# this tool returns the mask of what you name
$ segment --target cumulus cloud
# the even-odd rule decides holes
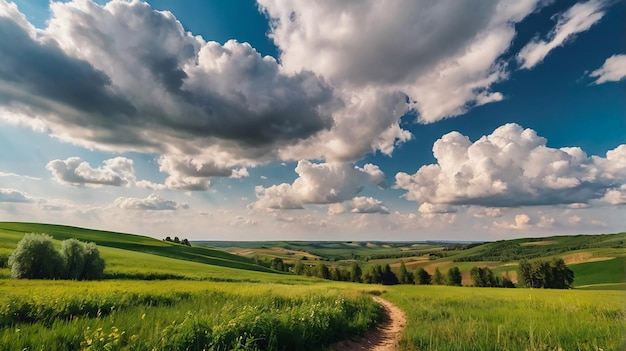
[[[538,136],[533,129],[524,129],[516,124],[507,124],[498,128],[492,133],[472,143],[469,138],[457,132],[448,133],[434,143],[433,153],[438,163],[422,166],[413,176],[403,172],[396,174],[396,187],[408,191],[404,196],[407,200],[423,203],[451,205],[478,205],[488,207],[510,207],[530,205],[544,205],[586,203],[591,200],[601,198],[606,192],[619,187],[626,182],[626,143],[606,152],[606,157],[589,156],[578,147],[552,148],[546,146],[546,139]]]
[[[175,201],[171,200],[167,200],[155,194],[152,194],[147,197],[142,199],[138,198],[134,198],[120,197],[114,200],[113,205],[122,209],[141,210],[172,210],[185,209],[189,208],[188,204],[184,203],[179,203]]]
[[[366,184],[370,184],[382,187],[386,186],[383,172],[375,165],[367,164],[362,168],[346,163],[321,163],[315,164],[302,159],[294,170],[300,176],[291,184],[284,183],[266,188],[258,185],[255,190],[258,200],[254,203],[253,208],[288,209],[301,209],[306,204],[329,204],[342,202],[352,198],[356,194],[360,193]]]
[[[0,202],[19,203],[29,203],[34,201],[32,197],[26,193],[19,190],[14,189],[10,188],[0,188]]]
[[[102,166],[97,168],[93,168],[85,161],[78,157],[71,157],[65,160],[54,160],[49,162],[45,167],[52,172],[53,178],[60,183],[65,183],[77,186],[90,185],[124,186],[135,183],[135,173],[132,160],[124,157],[118,157],[104,161]]]
[[[611,81],[616,82],[622,80],[626,75],[626,55],[613,55],[605,60],[604,64],[598,69],[594,71],[589,74],[590,77],[598,77],[593,84],[600,84]]]
[[[389,210],[380,200],[370,197],[360,196],[344,202],[342,203],[337,203],[329,205],[328,214],[332,215],[341,214],[348,212],[355,213],[364,213],[362,214],[374,213],[389,214]]]
[[[603,196],[602,200],[610,204],[615,205],[622,205],[626,204],[626,185],[622,185],[620,188],[612,189],[606,192],[607,193]]]
[[[333,121],[329,107],[335,100],[332,87],[312,72],[304,70],[287,74],[272,56],[263,57],[248,44],[229,41],[222,45],[185,32],[180,22],[169,12],[154,11],[148,4],[140,2],[112,1],[101,7],[91,1],[53,2],[47,28],[35,32],[15,7],[1,0],[3,10],[0,19],[0,50],[4,53],[0,59],[0,105],[5,113],[27,125],[34,119],[48,131],[58,137],[86,147],[122,152],[131,150],[171,155],[195,155],[212,148],[236,163],[243,163],[247,160],[274,159],[278,148],[296,143],[332,126]]]
[[[557,23],[548,35],[545,41],[536,37],[524,47],[518,54],[517,59],[520,64],[522,69],[530,69],[542,62],[547,55],[554,49],[563,45],[577,34],[588,30],[602,18],[605,13],[604,8],[607,1],[599,0],[590,0],[590,1],[578,3],[557,17]]]
[[[530,228],[532,221],[530,217],[526,214],[519,214],[515,216],[514,223],[510,223],[506,221],[500,221],[502,222],[494,221],[492,226],[496,228],[506,229],[525,230]]]
[[[435,214],[450,213],[454,213],[458,211],[453,207],[445,204],[435,204],[424,202],[426,203],[422,203],[419,207],[417,211],[423,214]]]
[[[272,20],[271,36],[281,51],[281,61],[285,69],[294,72],[307,69],[324,76],[340,90],[349,92],[358,99],[363,86],[380,93],[401,92],[412,100],[411,107],[416,108],[421,122],[431,122],[464,113],[469,107],[500,100],[504,97],[500,93],[491,91],[491,86],[506,77],[505,66],[498,59],[510,46],[515,33],[515,24],[534,11],[540,2],[533,0],[511,2],[503,1],[472,2],[446,1],[395,1],[391,3],[376,1],[339,2],[328,0],[312,2],[287,2],[275,0],[259,0],[261,7]],[[391,128],[393,118],[387,113],[371,119],[374,126],[383,125]]]

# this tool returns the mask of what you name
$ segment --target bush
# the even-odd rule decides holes
[[[75,239],[69,239],[62,242],[61,253],[64,259],[65,267],[65,273],[64,278],[77,280],[81,278],[82,275],[85,268],[85,244]]]
[[[40,279],[74,279],[78,280],[93,279],[99,279],[103,277],[105,264],[100,256],[99,251],[94,243],[84,243],[75,239],[68,239],[62,242],[61,251],[56,251],[53,244],[52,237],[46,234],[27,234],[18,244],[17,248],[9,258],[8,262],[13,278]]]
[[[38,279],[53,279],[63,277],[64,269],[63,258],[55,249],[52,241],[52,237],[46,234],[39,235],[32,233],[26,235],[18,244],[16,249],[9,257],[8,263],[11,268],[11,275],[15,278]]]

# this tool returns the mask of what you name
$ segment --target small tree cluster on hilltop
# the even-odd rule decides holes
[[[99,250],[94,243],[85,243],[75,239],[68,239],[62,242],[61,251],[56,251],[51,236],[44,234],[32,234],[26,234],[18,244],[16,249],[9,257],[8,264],[11,268],[11,277],[22,279],[64,279],[89,280],[103,278],[105,263],[100,256]]]
[[[164,240],[164,241],[169,242],[171,242],[188,246],[192,246],[191,245],[188,239],[179,239],[176,235],[173,240],[170,236],[167,236]]]
[[[566,265],[563,259],[559,258],[560,259],[554,259],[550,262],[541,260],[530,263],[525,260],[520,261],[518,271],[518,282],[526,287],[537,288],[567,289],[572,287],[574,279],[574,273]]]

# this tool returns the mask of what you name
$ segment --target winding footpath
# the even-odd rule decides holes
[[[355,341],[344,341],[331,346],[329,350],[338,351],[398,351],[398,343],[402,332],[406,324],[406,317],[404,312],[390,302],[382,298],[376,296],[372,298],[384,307],[383,322],[369,330],[362,339]]]

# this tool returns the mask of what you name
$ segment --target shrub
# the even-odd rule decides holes
[[[59,253],[55,249],[52,241],[52,237],[46,234],[39,235],[32,233],[26,235],[18,244],[16,249],[10,256],[8,262],[11,267],[11,275],[15,278],[40,279],[49,279],[60,278],[63,274],[64,269],[63,264],[63,259]]]
[[[68,239],[62,242],[61,251],[56,251],[53,244],[52,237],[46,234],[27,234],[18,244],[16,250],[10,255],[8,263],[11,268],[12,277],[16,278],[37,279],[74,279],[78,280],[99,279],[103,277],[105,264],[99,253],[98,249],[94,243],[84,243],[75,239]]]
[[[85,269],[85,244],[75,239],[68,239],[62,242],[61,253],[63,257],[65,265],[65,273],[64,278],[77,280],[81,278]]]

